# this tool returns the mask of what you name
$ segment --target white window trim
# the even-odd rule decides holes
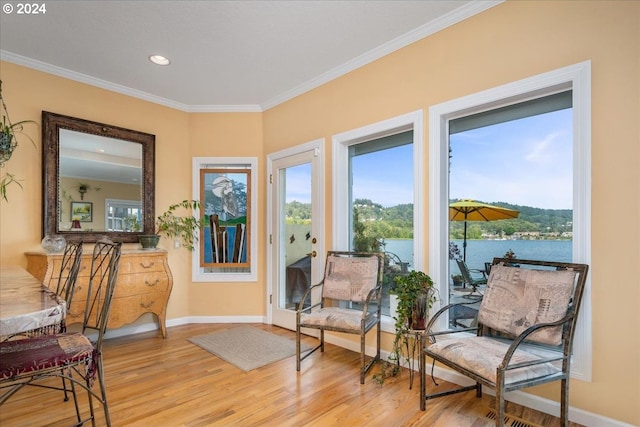
[[[440,295],[448,295],[448,207],[449,185],[448,120],[569,89],[573,91],[573,261],[590,265],[591,256],[591,61],[580,63],[433,106],[429,110],[429,271],[435,282],[440,284]],[[591,289],[590,275],[587,280],[574,342],[574,354],[571,377],[590,382],[592,377],[591,336],[592,325]]]
[[[192,161],[192,196],[194,200],[199,200],[200,196],[200,170],[210,168],[220,168],[249,167],[251,170],[251,178],[250,213],[251,217],[250,232],[250,242],[249,259],[251,260],[249,273],[219,273],[215,272],[205,273],[200,266],[200,251],[198,247],[193,251],[192,262],[192,282],[244,282],[257,281],[258,262],[257,247],[257,226],[258,218],[256,213],[258,188],[257,182],[258,170],[258,164],[257,157],[194,157]],[[193,212],[198,218],[200,214],[199,208]]]
[[[418,110],[406,114],[338,134],[332,136],[332,192],[333,196],[332,205],[332,238],[334,250],[347,250],[349,246],[349,191],[348,187],[349,177],[348,165],[349,151],[349,146],[370,140],[375,139],[405,131],[413,130],[414,185],[414,210],[413,214],[414,228],[413,248],[414,256],[414,270],[424,270],[424,246],[425,232],[423,227],[424,221],[424,174],[422,165],[424,157],[424,110]],[[388,316],[382,316],[382,331],[394,333],[394,320]]]

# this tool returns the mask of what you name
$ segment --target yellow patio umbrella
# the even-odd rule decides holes
[[[519,211],[479,202],[473,200],[465,199],[450,204],[449,211],[449,215],[450,221],[464,221],[463,261],[466,261],[467,231],[467,221],[489,221],[518,218]]]

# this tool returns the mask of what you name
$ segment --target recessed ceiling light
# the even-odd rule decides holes
[[[155,64],[160,65],[169,65],[171,61],[167,58],[161,55],[151,55],[150,57],[149,55],[149,60]]]

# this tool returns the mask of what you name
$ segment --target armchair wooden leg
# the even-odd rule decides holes
[[[496,427],[504,427],[505,417],[505,408],[504,393],[502,387],[497,387],[495,391],[496,407]]]
[[[560,416],[561,420],[561,426],[568,427],[569,423],[568,417],[569,401],[568,403],[569,387],[569,380],[565,378],[561,380],[561,412]]]
[[[301,333],[299,323],[298,321],[298,325],[296,328],[296,370],[300,372],[301,364]]]
[[[425,369],[426,361],[426,357],[423,351],[422,351],[424,343],[421,341],[420,348],[419,365],[420,387],[420,408],[422,411],[426,411],[426,367]]]
[[[360,383],[363,384],[365,383],[365,378],[367,369],[366,368],[365,346],[365,335],[361,333],[360,342],[361,340],[360,351],[361,368],[360,379]]]

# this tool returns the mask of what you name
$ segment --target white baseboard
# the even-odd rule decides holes
[[[266,323],[266,316],[193,316],[167,320],[166,327],[180,326],[188,324],[221,323]],[[559,402],[547,399],[520,391],[506,393],[506,397],[509,401],[558,417],[560,412]],[[589,427],[635,427],[630,424],[569,406],[569,420]],[[157,323],[146,323],[138,325],[128,326],[108,331],[105,338],[112,338],[159,330]],[[461,385],[470,385],[474,383],[469,379],[453,371],[436,366],[434,370],[434,376],[445,381]],[[360,352],[359,343],[330,333],[325,333],[325,342],[356,352]],[[366,349],[366,354],[371,355],[375,354],[375,347],[369,346]],[[381,351],[381,359],[387,359],[390,353],[386,351]],[[487,388],[483,388],[483,392],[490,395],[494,395],[493,391]],[[418,369],[417,359],[414,364],[414,369]],[[415,410],[419,410],[417,401]],[[428,371],[430,375],[430,366],[427,366]]]

